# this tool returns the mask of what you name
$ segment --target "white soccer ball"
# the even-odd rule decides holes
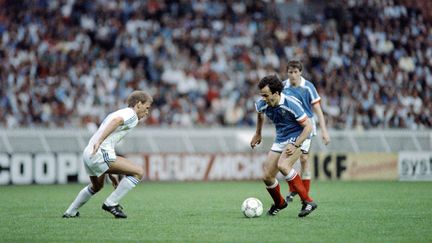
[[[251,197],[244,200],[244,201],[241,206],[241,211],[244,215],[245,217],[250,218],[258,217],[262,215],[263,211],[263,206],[262,202],[259,199]]]

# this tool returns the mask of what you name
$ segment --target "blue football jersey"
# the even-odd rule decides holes
[[[289,96],[281,92],[281,97],[278,105],[274,107],[269,106],[262,98],[255,103],[257,112],[263,113],[274,123],[276,131],[276,135],[275,142],[278,143],[284,142],[291,139],[295,139],[293,141],[299,136],[304,127],[299,124],[308,119],[308,117],[301,105],[295,97]]]
[[[314,85],[309,81],[301,77],[301,81],[299,86],[297,87],[293,87],[290,83],[288,78],[284,83],[284,87],[283,92],[287,95],[292,96],[298,99],[301,103],[308,117],[312,118],[314,114],[313,115],[313,110],[312,105],[321,100],[321,98],[318,93]]]

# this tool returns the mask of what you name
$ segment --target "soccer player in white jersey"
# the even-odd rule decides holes
[[[301,101],[303,107],[307,115],[312,122],[313,127],[312,136],[316,136],[316,127],[314,114],[316,114],[321,131],[321,136],[324,144],[326,145],[331,141],[326,126],[326,124],[320,103],[321,99],[313,83],[305,79],[301,76],[303,67],[301,62],[296,60],[288,61],[287,70],[289,79],[284,82],[285,86],[283,92],[288,95],[293,96]],[[310,192],[310,185],[311,175],[310,166],[308,162],[309,154],[312,139],[308,138],[303,143],[301,147],[302,155],[300,156],[301,172],[302,181],[307,191]],[[286,198],[287,202],[293,201],[293,197],[297,194],[294,188],[290,185],[290,192]]]
[[[256,132],[251,140],[250,144],[252,148],[261,142],[262,137],[261,132],[264,120],[264,113],[274,123],[276,131],[276,138],[264,163],[264,175],[263,180],[269,193],[273,199],[274,203],[268,211],[268,215],[275,215],[281,210],[287,207],[287,203],[280,192],[280,186],[276,177],[279,171],[283,174],[287,183],[295,188],[302,200],[303,206],[298,216],[303,217],[311,213],[317,206],[309,196],[302,182],[300,177],[292,167],[299,158],[301,154],[300,148],[305,140],[309,137],[312,130],[312,125],[301,105],[294,97],[288,96],[282,93],[283,87],[282,81],[275,75],[271,75],[261,79],[258,85],[260,91],[261,99],[256,102],[256,109],[258,113]]]
[[[127,98],[128,107],[121,109],[109,114],[104,120],[96,132],[91,138],[83,153],[83,160],[86,171],[90,178],[91,184],[83,188],[63,215],[64,218],[79,217],[78,209],[83,205],[96,193],[101,190],[104,185],[105,174],[121,174],[125,176],[116,187],[115,189],[108,197],[102,205],[102,209],[112,214],[117,218],[127,218],[126,214],[123,212],[119,202],[126,194],[138,184],[143,176],[143,168],[121,156],[116,155],[115,150],[116,144],[129,132],[137,125],[139,120],[148,116],[153,99],[149,94],[143,91],[133,91]]]

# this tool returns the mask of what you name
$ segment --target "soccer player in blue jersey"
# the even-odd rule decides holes
[[[129,132],[137,125],[139,120],[148,116],[150,107],[153,101],[152,97],[144,91],[133,91],[127,98],[128,107],[116,111],[108,115],[95,133],[91,138],[83,153],[83,160],[86,171],[90,178],[91,184],[83,188],[78,194],[75,199],[63,215],[64,218],[71,218],[79,216],[78,209],[82,206],[95,194],[103,188],[106,174],[121,174],[126,176],[115,186],[116,180],[114,177],[109,177],[113,180],[115,189],[108,197],[102,205],[102,209],[112,214],[117,218],[127,218],[118,202],[139,183],[144,174],[143,168],[123,157],[115,154],[115,145]]]
[[[261,132],[264,121],[264,114],[274,123],[276,130],[276,138],[264,163],[264,175],[263,180],[274,202],[268,212],[269,215],[275,215],[281,210],[287,207],[287,203],[280,192],[280,186],[276,176],[279,171],[284,175],[286,181],[295,188],[303,202],[303,206],[298,216],[303,217],[311,213],[317,206],[309,196],[304,186],[300,177],[293,168],[294,163],[298,160],[301,154],[300,148],[305,140],[309,137],[312,130],[312,125],[310,120],[297,99],[291,96],[286,95],[282,92],[284,87],[282,82],[276,75],[267,76],[260,80],[258,86],[261,97],[256,103],[257,117],[257,124],[256,131],[250,143],[252,149],[261,142],[262,137]]]
[[[311,121],[313,126],[312,136],[316,136],[316,127],[314,114],[316,114],[321,131],[321,134],[323,142],[326,146],[330,142],[330,138],[327,130],[325,121],[320,102],[321,99],[313,83],[305,79],[301,76],[303,68],[302,63],[296,60],[288,61],[287,71],[289,79],[284,82],[285,86],[283,92],[298,99],[301,103],[305,112]],[[303,143],[301,147],[302,155],[300,156],[301,172],[301,178],[306,189],[309,193],[311,176],[310,167],[308,161],[311,143],[311,139],[307,138]],[[296,194],[297,194],[294,188],[290,185],[290,192],[286,198],[287,202],[291,202]]]

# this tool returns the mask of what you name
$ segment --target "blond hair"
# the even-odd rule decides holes
[[[139,102],[144,103],[150,100],[151,102],[152,98],[147,92],[138,90],[135,90],[128,96],[127,101],[128,107],[133,107]]]

